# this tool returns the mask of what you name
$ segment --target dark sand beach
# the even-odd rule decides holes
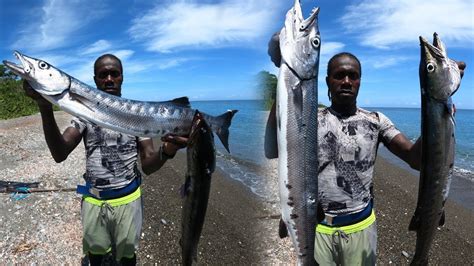
[[[275,203],[262,200],[239,182],[234,180],[218,169],[213,176],[208,211],[199,247],[199,262],[204,265],[292,264],[294,258],[289,239],[280,240],[277,235],[278,219],[270,218],[278,213]],[[79,264],[81,259],[80,197],[73,192],[32,193],[27,199],[13,200],[10,194],[0,193],[0,217],[2,238],[0,244],[0,265],[11,264]],[[45,188],[72,187],[82,181],[80,175],[84,170],[84,152],[82,143],[66,162],[57,164],[51,159],[44,140],[38,115],[20,119],[0,121],[1,181],[41,182],[39,186]],[[160,265],[179,264],[181,259],[180,242],[181,199],[178,191],[184,180],[186,165],[184,153],[179,153],[175,159],[171,160],[159,171],[143,179],[144,213],[143,233],[139,253],[139,264],[156,264]],[[378,156],[375,173],[375,203],[377,214],[378,236],[378,265],[408,264],[410,259],[405,257],[404,252],[413,255],[417,236],[412,232],[408,232],[407,228],[416,204],[418,177]],[[430,263],[434,265],[474,265],[474,215],[472,211],[448,200],[446,208],[446,225],[438,230],[431,251]],[[69,116],[62,113],[55,113],[60,121],[60,128],[64,128],[68,123]]]
[[[415,250],[416,232],[408,232],[408,226],[416,206],[418,191],[418,177],[378,156],[376,164],[375,173],[375,206],[377,215],[378,237],[378,264],[384,265],[389,263],[400,264],[405,264],[409,262],[401,252],[406,252],[412,256]],[[446,205],[446,223],[437,232],[430,251],[430,263],[434,265],[474,265],[474,212],[454,202],[448,198]]]

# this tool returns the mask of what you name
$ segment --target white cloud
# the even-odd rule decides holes
[[[222,47],[252,41],[263,35],[268,36],[267,32],[270,26],[274,21],[274,14],[277,5],[274,1],[266,0],[261,1],[251,0],[239,1],[225,0],[217,3],[207,4],[200,4],[193,1],[179,1],[163,5],[159,5],[132,21],[132,25],[128,31],[133,39],[144,42],[148,50],[160,52],[169,52],[176,49],[203,47]]]
[[[72,41],[71,35],[77,34],[78,31],[92,21],[105,14],[104,9],[98,7],[100,4],[95,1],[90,1],[86,4],[77,0],[73,1],[59,0],[46,0],[41,11],[26,17],[28,23],[27,27],[23,29],[19,29],[20,35],[18,40],[13,45],[13,49],[19,49],[28,48],[29,51],[42,51],[62,47]]]
[[[431,38],[433,32],[437,32],[444,41],[449,41],[451,45],[457,45],[467,47],[472,47],[474,36],[473,13],[473,2],[462,0],[432,0],[428,1],[424,0],[365,0],[356,4],[346,7],[346,13],[340,20],[347,31],[360,35],[361,44],[384,49],[398,45],[412,45],[419,42],[418,38],[420,35]]]
[[[180,65],[190,60],[189,58],[174,58],[172,59],[171,59],[164,61],[159,64],[158,68],[162,70],[165,69],[172,68]]]
[[[129,59],[134,53],[134,51],[132,50],[111,50],[113,51],[106,52],[114,55],[120,59],[121,61],[125,61]]]
[[[385,68],[397,65],[410,60],[414,59],[406,56],[384,56],[382,57],[377,57],[376,59],[370,60],[369,59],[367,63],[371,64],[375,69],[378,69]]]
[[[326,56],[324,57],[331,56],[341,51],[345,46],[345,44],[338,42],[322,42],[321,45],[321,49],[320,54],[321,52],[321,57]]]
[[[94,54],[102,52],[111,48],[112,45],[108,41],[104,40],[98,40],[84,49],[84,50],[80,53],[84,55],[89,54]]]

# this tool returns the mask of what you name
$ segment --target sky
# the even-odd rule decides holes
[[[249,0],[164,1],[140,0],[121,1],[103,0],[76,1],[48,0],[0,0],[0,59],[14,60],[13,51],[17,50],[27,55],[44,60],[93,87],[93,61],[103,53],[113,53],[123,60],[124,73],[123,97],[140,100],[157,101],[187,96],[193,101],[205,100],[258,99],[261,95],[256,88],[255,76],[262,69],[278,75],[278,69],[272,65],[267,54],[267,44],[271,35],[282,28],[286,12],[293,5],[293,1]],[[433,32],[437,32],[446,45],[449,57],[467,62],[467,68],[460,88],[452,99],[459,109],[474,109],[474,5],[472,0],[370,0],[306,1],[302,3],[304,16],[308,16],[313,7],[320,6],[319,25],[322,41],[318,87],[320,103],[329,104],[325,79],[328,59],[337,52],[347,51],[353,53],[360,59],[362,66],[362,76],[358,105],[368,107],[420,107],[418,68],[420,57],[419,35],[431,40]]]

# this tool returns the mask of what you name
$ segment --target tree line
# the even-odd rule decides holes
[[[260,71],[257,75],[257,86],[262,95],[264,107],[265,110],[270,110],[276,98],[276,95],[278,79],[276,75],[272,74],[267,71]],[[320,103],[319,103],[318,107],[326,107],[326,106]]]
[[[22,85],[22,80],[15,74],[10,71],[2,64],[0,64],[0,119],[9,119],[18,117],[31,115],[39,112],[39,109],[35,101],[29,97],[25,95]],[[59,110],[56,107],[55,110]]]

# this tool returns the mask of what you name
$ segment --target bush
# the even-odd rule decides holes
[[[0,64],[0,119],[9,119],[18,117],[31,115],[39,112],[39,109],[35,101],[29,97],[25,95],[24,91],[22,87],[22,82],[16,75],[9,71],[7,69],[4,65]],[[58,108],[53,109],[58,111]]]

